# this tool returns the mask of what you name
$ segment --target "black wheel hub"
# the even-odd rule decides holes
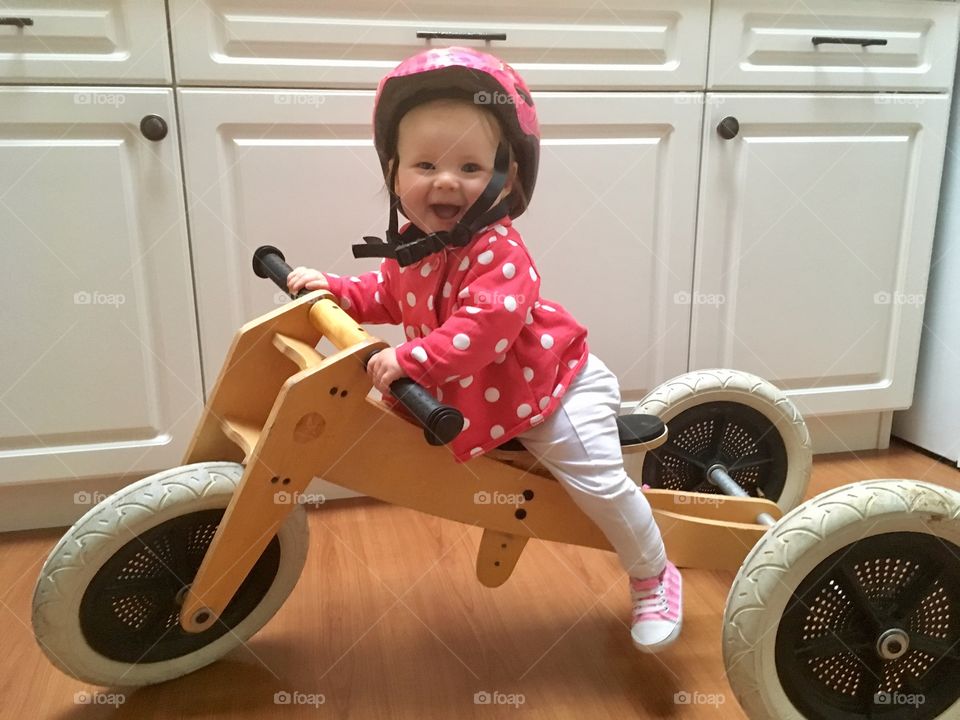
[[[188,586],[194,579],[224,513],[223,508],[190,513],[167,521],[134,538],[113,555],[99,570],[89,584],[81,601],[79,618],[82,632],[91,648],[110,659],[130,663],[151,663],[184,656],[213,642],[238,624],[254,610],[269,590],[279,569],[280,543],[275,535],[217,622],[201,633],[187,633],[179,624],[180,608]]]
[[[900,532],[871,536],[840,549],[818,565],[796,589],[778,626],[775,649],[777,673],[787,697],[804,716],[816,720],[904,719],[923,720],[938,716],[960,698],[960,547],[938,537],[924,533]]]
[[[704,493],[721,493],[709,480],[706,472],[714,465],[721,465],[735,482],[751,496],[778,500],[783,491],[787,473],[787,453],[780,433],[773,422],[760,412],[737,402],[719,401],[698,405],[682,412],[668,422],[669,440],[663,445],[646,453],[642,472],[643,482],[650,487]]]

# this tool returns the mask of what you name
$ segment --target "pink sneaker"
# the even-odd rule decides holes
[[[669,645],[679,636],[682,624],[682,578],[676,567],[668,561],[664,569],[659,576],[642,579],[631,577],[630,584],[633,612],[631,634],[634,645],[643,652],[655,653]]]

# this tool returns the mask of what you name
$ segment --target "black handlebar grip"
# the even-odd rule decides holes
[[[454,407],[442,404],[425,389],[409,378],[400,378],[390,385],[391,392],[423,426],[426,441],[431,445],[444,445],[456,437],[463,428],[464,420],[462,413]],[[253,270],[258,277],[270,279],[287,292],[287,277],[292,269],[285,261],[283,253],[273,246],[263,245],[256,250],[253,257]],[[303,288],[295,297],[300,297],[311,292]]]
[[[287,277],[293,269],[285,262],[285,257],[281,251],[273,246],[262,245],[253,254],[253,270],[258,277],[267,278],[271,280],[293,298],[297,298],[309,293],[305,288],[300,290],[296,296],[291,295],[287,288]]]
[[[423,427],[426,440],[431,445],[445,445],[455,438],[463,428],[464,420],[462,413],[452,406],[443,405],[425,389],[409,378],[400,378],[390,385],[391,392],[412,415],[417,418]]]

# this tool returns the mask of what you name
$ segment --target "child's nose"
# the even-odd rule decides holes
[[[458,187],[459,183],[458,179],[454,173],[448,171],[444,171],[437,174],[435,178],[435,186],[437,189],[454,190]]]

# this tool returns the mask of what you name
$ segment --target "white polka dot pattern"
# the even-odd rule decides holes
[[[586,351],[583,328],[562,308],[538,296],[540,277],[516,231],[507,219],[477,234],[468,246],[431,255],[405,273],[394,258],[381,261],[379,271],[341,278],[329,274],[331,290],[341,299],[341,306],[361,323],[391,322],[401,326],[407,343],[397,346],[398,358],[405,372],[432,391],[437,399],[459,408],[465,415],[463,429],[449,446],[458,460],[465,461],[542,422],[566,391]]]

